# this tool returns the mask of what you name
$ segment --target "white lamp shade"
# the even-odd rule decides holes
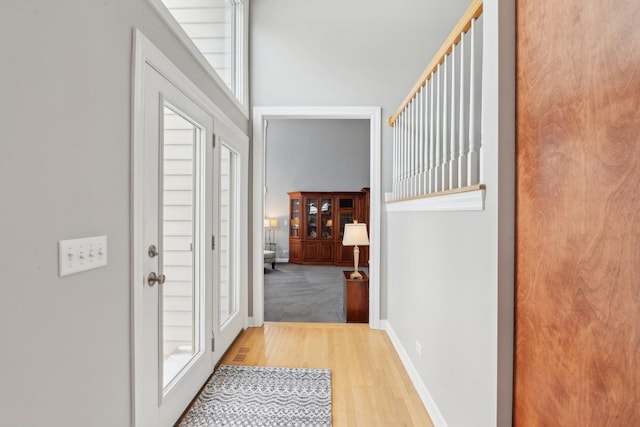
[[[367,231],[366,224],[362,223],[354,223],[352,224],[345,224],[344,233],[342,244],[345,246],[356,246],[369,245],[369,241]]]
[[[277,228],[278,226],[278,219],[269,219],[268,224],[269,227],[273,228]]]

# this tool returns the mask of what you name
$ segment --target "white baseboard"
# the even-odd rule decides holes
[[[380,327],[386,331],[398,354],[429,415],[435,427],[448,427],[446,422],[434,400],[416,369],[399,339],[388,320],[382,318]]]

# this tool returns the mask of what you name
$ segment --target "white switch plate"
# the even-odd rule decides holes
[[[417,356],[422,356],[422,347],[419,341],[416,340],[415,347],[416,345],[416,353],[419,355]]]
[[[59,256],[59,275],[60,277],[108,265],[107,264],[107,241],[106,236],[97,236],[93,237],[69,240],[62,240],[58,242]]]

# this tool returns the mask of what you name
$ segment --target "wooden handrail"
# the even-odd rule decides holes
[[[432,193],[424,194],[416,196],[393,200],[384,202],[387,204],[417,200],[430,198],[453,194],[457,194],[479,190],[485,190],[486,186],[483,184],[476,184],[474,185],[458,188],[447,190],[439,191]]]
[[[438,66],[444,61],[445,56],[451,52],[454,45],[460,41],[462,34],[467,32],[471,25],[471,21],[477,18],[482,14],[483,8],[483,0],[473,0],[471,4],[449,35],[409,93],[401,105],[396,111],[388,120],[389,125],[393,127],[397,118],[416,95],[420,88],[424,86]]]

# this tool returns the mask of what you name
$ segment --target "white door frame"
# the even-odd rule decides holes
[[[229,132],[236,136],[248,146],[248,138],[223,111],[153,44],[138,29],[133,28],[132,90],[132,114],[130,178],[131,184],[130,196],[131,214],[130,224],[131,232],[130,258],[131,320],[131,380],[132,426],[139,425],[142,415],[139,402],[142,402],[142,388],[136,384],[141,381],[140,372],[135,368],[144,364],[141,350],[137,345],[142,342],[142,287],[138,285],[144,279],[143,258],[144,251],[142,231],[143,227],[143,200],[144,188],[143,184],[144,156],[144,69],[147,64],[151,66],[214,118],[214,130],[221,125]],[[243,276],[240,283],[244,287],[243,294],[247,294],[247,276]],[[248,316],[244,310],[244,325],[248,324]],[[246,251],[243,255],[246,259],[247,255]]]
[[[370,232],[369,297],[369,326],[374,329],[380,329],[380,246],[381,228],[380,224],[381,210],[381,107],[344,107],[254,107],[253,112],[253,258],[253,326],[261,326],[264,321],[264,289],[263,256],[264,238],[263,227],[264,209],[266,126],[267,120],[278,119],[368,119],[370,123],[370,187],[371,187],[369,228]]]

